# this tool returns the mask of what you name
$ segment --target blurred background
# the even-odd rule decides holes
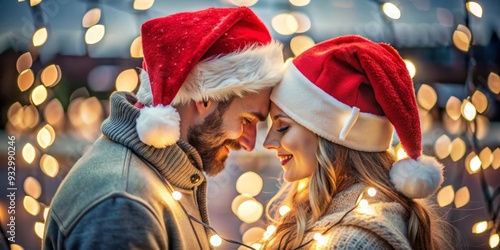
[[[0,4],[0,216],[2,239],[0,249],[8,248],[10,206],[15,205],[15,243],[11,242],[10,249],[39,249],[47,209],[58,186],[76,161],[100,134],[100,124],[109,115],[108,99],[113,90],[136,92],[138,85],[137,67],[141,67],[142,57],[140,25],[148,19],[183,11],[192,11],[210,7],[250,6],[270,29],[273,36],[284,44],[285,59],[296,56],[316,43],[341,35],[358,34],[378,42],[390,43],[401,53],[413,78],[421,113],[424,153],[436,156],[445,164],[445,182],[434,199],[438,206],[443,207],[443,216],[460,231],[466,249],[498,249],[499,240],[500,166],[500,0],[402,0],[396,1],[374,0],[189,0],[183,1],[135,0],[4,0]],[[211,223],[221,236],[250,244],[260,240],[266,231],[265,206],[280,185],[281,167],[273,152],[262,148],[262,137],[266,131],[266,123],[260,123],[258,146],[252,153],[232,152],[224,172],[209,181],[208,201]],[[395,137],[393,152],[400,158],[406,156]],[[239,249],[236,245],[224,242],[216,249]],[[15,162],[15,179],[9,177],[9,162]],[[12,187],[17,188],[14,203],[8,196]],[[284,207],[279,210],[285,214],[288,208]]]

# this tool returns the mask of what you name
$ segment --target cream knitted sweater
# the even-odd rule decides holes
[[[364,184],[355,184],[334,197],[333,201],[328,213],[315,224],[313,230],[305,235],[303,243],[310,241],[314,238],[314,234],[319,233],[323,234],[324,238],[323,242],[315,241],[307,245],[304,249],[412,249],[407,237],[407,213],[401,205],[391,200],[379,192],[373,197],[364,194],[363,198],[368,200],[369,204],[368,208],[361,208],[359,206],[349,213],[341,220],[345,213],[354,207],[359,196],[365,189]],[[332,227],[328,232],[324,233],[326,229]],[[332,226],[340,220],[342,221],[334,226]]]

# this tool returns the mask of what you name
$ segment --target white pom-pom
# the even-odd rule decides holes
[[[136,127],[138,135],[141,141],[146,144],[158,148],[164,148],[174,144],[180,139],[180,117],[176,109],[171,106],[165,106],[159,105],[154,107],[145,107],[140,110],[140,114],[136,121]]]
[[[395,162],[390,171],[390,178],[396,189],[408,197],[414,199],[421,198],[425,198],[434,193],[441,185],[444,179],[443,176],[443,170],[444,166],[432,157],[421,155],[418,160],[410,159],[406,159]]]

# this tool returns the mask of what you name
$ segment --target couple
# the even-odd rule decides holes
[[[230,150],[252,150],[255,145],[258,122],[270,115],[272,124],[264,143],[264,147],[276,151],[284,170],[284,179],[288,182],[271,202],[271,209],[286,203],[292,210],[284,216],[275,216],[272,221],[277,230],[261,244],[266,249],[288,249],[322,247],[328,249],[439,249],[446,247],[431,209],[416,199],[430,196],[443,182],[441,165],[431,158],[421,155],[421,136],[418,113],[412,83],[401,56],[389,45],[372,42],[359,36],[346,36],[319,43],[283,67],[282,47],[272,40],[268,30],[249,8],[235,8],[212,8],[196,12],[180,13],[147,21],[141,28],[144,57],[140,91],[135,95],[117,92],[111,95],[111,115],[102,125],[102,135],[76,164],[62,183],[53,200],[45,229],[43,249],[210,249],[209,239],[214,234],[209,228],[206,198],[207,183],[205,175],[213,176],[222,171]],[[409,158],[397,162],[387,151],[391,143],[394,125]]]

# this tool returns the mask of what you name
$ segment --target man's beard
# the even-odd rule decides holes
[[[214,176],[221,172],[224,168],[225,160],[227,159],[227,155],[220,155],[221,151],[225,145],[229,150],[239,150],[242,146],[235,140],[225,139],[226,135],[223,130],[223,121],[222,117],[229,103],[224,104],[219,103],[219,105],[213,113],[206,117],[202,124],[194,125],[189,128],[187,137],[190,144],[197,150],[201,157],[204,170],[208,176]]]

